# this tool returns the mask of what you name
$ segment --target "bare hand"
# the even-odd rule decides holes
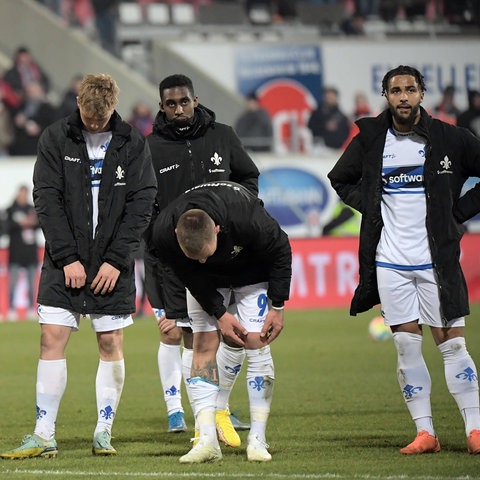
[[[241,346],[245,346],[244,338],[248,335],[248,331],[239,323],[235,316],[227,312],[218,319],[218,324],[221,333],[223,337],[232,342]]]
[[[85,286],[86,280],[86,273],[84,267],[80,261],[76,261],[63,267],[65,278],[65,283],[66,287],[75,288],[81,288]]]
[[[270,309],[268,313],[263,327],[261,331],[260,336],[261,340],[268,344],[269,344],[276,339],[283,329],[284,325],[284,310],[278,310]]]
[[[100,294],[104,295],[113,291],[117,281],[120,274],[120,271],[105,261],[101,266],[98,272],[91,285],[91,291],[92,289],[95,295]]]
[[[162,334],[166,334],[172,330],[176,327],[176,323],[175,320],[171,319],[167,319],[164,314],[158,321],[158,326]]]

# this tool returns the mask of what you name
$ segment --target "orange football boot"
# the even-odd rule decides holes
[[[472,430],[467,438],[467,444],[468,452],[471,454],[480,454],[480,430]]]
[[[417,435],[413,442],[408,445],[400,450],[400,453],[405,454],[417,454],[432,453],[436,453],[440,451],[440,445],[437,437],[431,435],[425,430],[421,430]],[[477,445],[480,450],[480,432],[477,430],[478,434],[477,441],[478,439]]]

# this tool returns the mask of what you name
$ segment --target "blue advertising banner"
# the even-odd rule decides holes
[[[323,158],[319,161],[303,155],[299,155],[288,159],[284,159],[276,157],[255,157],[261,173],[259,177],[259,196],[263,201],[267,210],[281,225],[291,238],[297,237],[317,237],[321,235],[323,227],[331,218],[332,213],[338,201],[338,196],[331,186],[327,176],[336,161],[335,157]]]
[[[288,45],[256,45],[252,46],[235,47],[235,62],[237,85],[239,92],[245,95],[256,91],[264,84],[272,80],[281,78],[293,80],[304,86],[318,103],[321,98],[321,89],[323,82],[321,51],[319,45],[300,45],[296,46]]]

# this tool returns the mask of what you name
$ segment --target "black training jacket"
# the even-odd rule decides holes
[[[81,130],[82,125],[78,109],[70,116],[58,121],[46,128],[39,139],[38,153],[33,176],[34,186],[33,193],[35,206],[46,241],[44,261],[39,286],[38,300],[40,304],[64,308],[82,313],[111,314],[127,314],[135,311],[135,287],[133,271],[134,261],[133,255],[138,248],[142,233],[149,223],[156,193],[156,181],[152,165],[149,147],[144,137],[114,113],[111,122],[113,135],[105,156],[98,202],[99,216],[94,239],[92,228],[92,202],[90,172],[87,149]],[[121,271],[114,292],[106,295],[94,295],[89,288],[102,262],[108,262]],[[77,260],[83,264],[87,273],[87,285],[80,289],[66,288],[63,267]]]
[[[174,124],[167,122],[164,113],[160,111],[156,117],[152,134],[147,136],[158,185],[155,211],[151,224],[153,225],[156,214],[185,191],[197,185],[208,182],[222,180],[229,180],[242,185],[258,196],[258,182],[259,170],[242,145],[237,135],[230,126],[216,122],[214,112],[199,104],[195,109],[195,120],[191,129],[185,136],[175,131]],[[150,239],[151,227],[145,234],[147,249],[145,254],[146,286],[147,294],[151,304],[155,307],[162,307],[164,302],[163,295],[163,286],[160,277],[165,277],[170,284],[170,310],[174,316],[169,318],[183,318],[187,316],[184,285],[172,274],[163,275],[162,271],[165,267],[159,264],[158,260],[153,253]],[[174,282],[177,294],[173,296]]]
[[[223,305],[223,298],[216,290],[220,287],[243,286],[266,281],[269,283],[267,294],[274,304],[281,304],[288,299],[291,277],[291,248],[287,235],[265,209],[261,200],[239,184],[231,182],[212,182],[195,187],[179,197],[161,212],[155,223],[153,230],[153,243],[162,261],[169,265],[207,313],[219,318],[227,311]],[[204,264],[188,259],[179,247],[174,230],[180,215],[191,208],[198,208],[206,211],[220,228],[217,239],[217,250]],[[170,315],[169,290],[165,287],[165,303],[167,318],[176,318]]]
[[[192,130],[186,137],[179,137],[166,120],[162,111],[157,114],[152,133],[147,138],[158,183],[157,202],[160,211],[182,193],[191,188],[202,183],[220,180],[228,180],[241,184],[257,195],[259,170],[244,148],[232,127],[215,121],[215,113],[200,104],[195,110],[196,121]]]
[[[424,182],[427,208],[426,225],[432,258],[438,279],[442,316],[446,321],[466,315],[469,311],[467,286],[459,263],[461,239],[465,230],[463,223],[480,212],[480,183],[461,197],[462,187],[469,176],[480,177],[480,141],[466,129],[454,126],[433,118],[421,107],[421,121],[412,129],[426,139],[424,174]],[[383,225],[381,214],[382,158],[387,131],[392,125],[391,113],[387,110],[374,118],[364,118],[357,121],[360,132],[352,141],[328,175],[333,187],[344,202],[362,213],[359,253],[359,265],[360,281],[352,300],[350,313],[354,315],[367,310],[379,303],[375,262],[376,251]]]

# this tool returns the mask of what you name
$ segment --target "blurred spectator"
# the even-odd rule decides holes
[[[360,118],[372,115],[371,107],[368,101],[367,95],[363,92],[357,92],[354,97],[353,120],[356,120]]]
[[[129,124],[135,127],[145,136],[151,133],[154,121],[154,115],[149,105],[144,101],[139,101],[133,105],[130,118],[127,121]]]
[[[413,20],[419,17],[425,17],[426,9],[426,0],[404,0],[403,3],[404,13],[405,17],[409,20]]]
[[[396,20],[399,9],[397,0],[385,0],[381,2],[379,8],[379,12],[380,16],[384,21],[389,22],[393,22]]]
[[[9,269],[9,297],[10,303],[9,320],[15,320],[17,316],[15,308],[15,294],[21,269],[25,271],[27,280],[28,290],[28,317],[32,319],[35,315],[35,302],[34,298],[35,290],[35,277],[38,265],[38,257],[36,235],[36,231],[39,227],[37,216],[33,205],[29,196],[29,190],[27,186],[23,185],[19,187],[15,200],[7,210],[7,224],[9,239],[8,259]]]
[[[4,157],[8,155],[8,148],[14,140],[14,134],[13,123],[9,111],[6,107],[2,101],[0,101],[0,157]]]
[[[336,88],[332,87],[326,87],[323,91],[323,101],[311,115],[307,125],[312,133],[315,147],[319,147],[324,146],[335,149],[341,148],[348,137],[350,132],[350,120],[340,109],[338,103],[338,92]]]
[[[378,18],[380,9],[381,0],[356,0],[355,3],[356,10],[363,13],[367,19]]]
[[[78,27],[82,28],[87,35],[91,36],[95,28],[93,25],[94,14],[91,3],[91,0],[36,0],[40,3],[57,15],[58,15],[67,26]]]
[[[26,94],[25,99],[20,108],[13,118],[15,135],[14,139],[9,148],[9,153],[14,156],[27,155],[35,155],[36,151],[38,138],[45,127],[52,123],[56,118],[56,109],[48,100],[41,84],[36,81],[32,81],[26,87]]]
[[[296,6],[297,0],[273,0],[274,8],[274,17],[277,22],[286,21],[290,21],[295,19],[297,15]]]
[[[89,35],[95,30],[94,21],[94,12],[92,7],[91,0],[62,0],[61,11],[61,16],[67,25],[78,26],[84,29],[85,32]]]
[[[365,35],[365,29],[364,31],[365,22],[365,18],[364,14],[360,11],[356,9],[351,16],[349,16],[343,20],[340,26],[343,33],[347,34],[345,35],[360,36]]]
[[[77,73],[71,80],[70,86],[68,88],[64,93],[63,97],[59,106],[57,110],[57,118],[63,118],[69,115],[76,110],[77,106],[77,98],[81,82],[83,78],[83,75]]]
[[[21,45],[17,50],[13,58],[13,64],[11,68],[5,72],[4,79],[13,89],[16,95],[23,100],[25,96],[25,92],[27,85],[33,81],[38,82],[41,84],[45,93],[49,93],[50,84],[50,80],[48,76],[32,56],[27,47]]]
[[[449,85],[443,90],[442,97],[440,103],[436,105],[433,109],[433,116],[442,120],[448,123],[455,124],[460,111],[456,106],[454,100],[455,93],[455,89],[453,85]]]
[[[480,9],[478,4],[478,0],[444,0],[443,7],[443,13],[445,18],[452,24],[480,24]]]
[[[10,112],[14,111],[19,108],[22,102],[22,97],[16,93],[12,86],[0,75],[0,100]]]
[[[457,125],[468,129],[475,135],[480,138],[480,92],[476,90],[468,91],[468,102],[469,106],[467,110],[461,113],[457,118]]]
[[[116,28],[118,17],[118,8],[119,0],[91,0],[91,4],[95,15],[95,23],[100,43],[103,48],[114,56],[118,56]]]
[[[12,143],[14,136],[13,124],[11,116],[11,110],[18,107],[17,100],[18,100],[10,86],[0,77],[0,157],[6,156],[8,153],[8,146]],[[8,96],[13,96],[13,100]],[[12,100],[14,103],[12,106]]]
[[[407,20],[412,21],[419,17],[426,18],[427,6],[431,9],[427,0],[383,0],[378,7],[379,14],[382,19],[388,22],[394,22],[398,20]]]
[[[238,118],[235,125],[235,131],[240,138],[246,150],[261,152],[268,152],[272,150],[272,143],[273,131],[272,122],[269,114],[261,105],[255,93],[251,93],[246,98],[246,109]]]
[[[367,96],[364,92],[357,92],[354,97],[354,106],[352,114],[352,121],[350,124],[350,130],[349,135],[345,141],[341,148],[343,150],[350,142],[359,132],[359,129],[355,122],[359,119],[368,116],[372,116],[372,112]]]
[[[296,18],[297,14],[296,9],[296,1],[292,0],[245,0],[245,7],[252,23],[272,23],[270,22],[280,23],[286,21],[290,21]]]

